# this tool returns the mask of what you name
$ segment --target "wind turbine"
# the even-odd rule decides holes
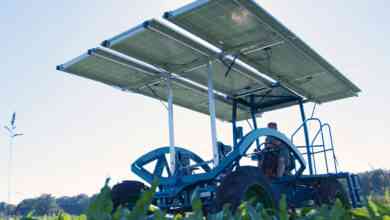
[[[16,124],[15,126],[16,118],[16,113],[14,112],[11,119],[10,124],[9,126],[4,126],[5,130],[8,132],[9,140],[9,152],[8,171],[8,201],[7,201],[10,206],[11,202],[11,186],[12,170],[13,148],[14,139],[19,136],[21,136],[24,134],[22,133],[17,133],[16,130]],[[10,215],[11,215],[10,211],[8,208],[7,218],[10,219]]]

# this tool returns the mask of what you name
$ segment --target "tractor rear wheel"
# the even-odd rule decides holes
[[[324,204],[327,205],[334,205],[334,204],[338,198],[339,199],[343,206],[348,209],[352,207],[351,206],[347,192],[342,184],[336,179],[324,179],[319,182],[318,191],[318,197],[316,203],[320,206]]]
[[[275,210],[277,207],[277,199],[271,187],[270,183],[267,178],[263,175],[258,167],[245,166],[237,168],[237,170],[231,173],[222,180],[221,184],[218,188],[216,194],[216,211],[220,211],[225,204],[230,204],[230,207],[233,212],[238,208],[241,202],[245,201],[249,201],[254,204],[262,203],[265,208]]]
[[[148,187],[141,182],[137,181],[124,181],[120,183],[113,186],[111,193],[112,200],[114,209],[113,208],[114,211],[120,206],[129,208],[131,210],[144,191],[148,189]]]

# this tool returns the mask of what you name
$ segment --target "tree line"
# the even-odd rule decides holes
[[[13,215],[25,216],[31,212],[35,215],[39,216],[48,215],[55,215],[61,212],[63,212],[74,215],[80,215],[84,213],[88,207],[90,202],[93,197],[90,197],[84,194],[79,195],[71,197],[67,196],[56,198],[49,194],[44,194],[38,197],[27,199],[22,200],[19,204],[15,205],[11,205],[4,203],[5,202],[0,203],[0,216],[4,216],[8,213],[11,213]]]

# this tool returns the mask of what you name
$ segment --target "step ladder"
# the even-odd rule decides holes
[[[361,185],[360,178],[358,175],[354,174],[349,174],[347,178],[347,182],[349,191],[349,195],[352,203],[352,207],[357,208],[355,207],[360,207],[362,206],[361,193]]]

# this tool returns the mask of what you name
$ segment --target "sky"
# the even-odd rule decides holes
[[[3,0],[0,10],[1,43],[0,58],[1,62],[0,83],[0,128],[8,124],[13,111],[17,112],[17,129],[25,135],[17,138],[13,150],[14,156],[12,182],[12,204],[46,192],[56,196],[96,193],[102,185],[106,177],[112,177],[113,184],[122,180],[136,178],[130,171],[130,164],[143,154],[158,147],[168,145],[167,113],[160,102],[137,95],[125,93],[102,84],[56,71],[55,66],[75,57],[103,41],[151,18],[160,18],[163,12],[175,9],[192,1],[184,0],[159,0],[105,1],[79,0],[55,1],[43,0],[37,1]],[[390,132],[389,103],[390,94],[388,88],[390,81],[389,67],[390,57],[390,45],[388,41],[390,34],[390,2],[386,0],[326,1],[299,0],[289,4],[282,0],[264,1],[256,1],[306,42],[363,90],[360,96],[318,106],[315,115],[332,124],[336,150],[342,171],[359,172],[377,168],[390,169],[390,151],[387,139]],[[209,120],[207,116],[175,107],[175,128],[176,144],[190,149],[205,158],[211,158],[211,149]],[[270,121],[278,121],[280,129],[289,136],[299,124],[299,114],[297,106],[287,109],[264,114],[259,120],[261,127]],[[7,133],[0,129],[0,201],[7,201],[7,164],[9,152]],[[230,124],[218,122],[218,139],[229,143],[231,136]],[[311,110],[312,105],[308,104],[306,109]]]

